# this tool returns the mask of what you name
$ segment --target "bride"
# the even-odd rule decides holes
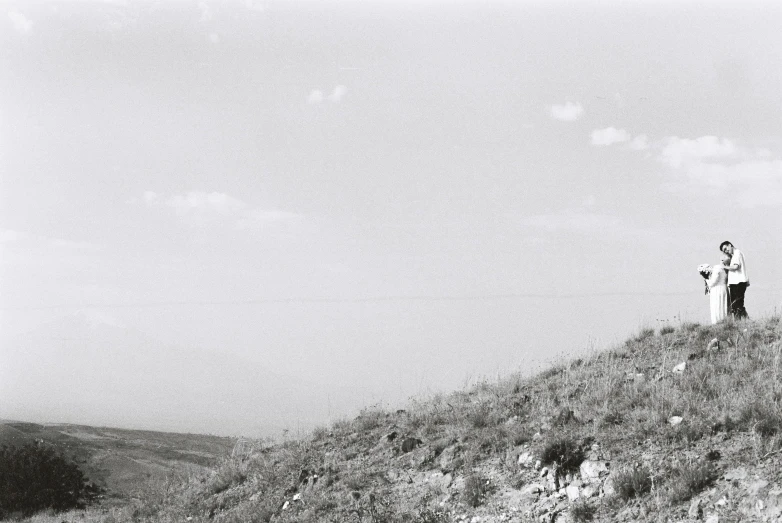
[[[698,267],[698,271],[705,280],[706,289],[706,293],[710,294],[710,303],[711,323],[715,324],[727,318],[728,314],[728,306],[727,273],[724,267],[730,263],[730,257],[723,254],[721,264],[713,265],[703,264]]]

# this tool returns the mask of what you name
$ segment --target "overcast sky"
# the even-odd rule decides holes
[[[481,376],[535,368],[556,356],[609,346],[641,328],[685,320],[708,322],[708,304],[696,266],[719,261],[718,243],[727,239],[745,252],[751,283],[745,303],[751,316],[770,314],[782,304],[782,9],[772,3],[742,3],[317,2],[205,1],[5,1],[0,2],[0,243],[2,247],[0,334],[5,340],[78,311],[170,343],[253,360],[280,374],[357,388],[356,407],[373,402],[395,404],[412,395],[456,388]]]

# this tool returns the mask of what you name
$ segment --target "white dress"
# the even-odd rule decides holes
[[[712,272],[708,281],[710,292],[710,303],[711,323],[715,324],[727,318],[728,312],[727,277],[727,273],[721,264],[712,266]]]

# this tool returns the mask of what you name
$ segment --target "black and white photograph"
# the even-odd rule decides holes
[[[782,521],[782,3],[770,1],[547,0],[0,0],[0,521],[39,523],[561,523],[604,522],[709,523]]]

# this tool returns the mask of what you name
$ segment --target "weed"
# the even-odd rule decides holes
[[[596,507],[585,500],[579,500],[570,505],[569,513],[572,519],[577,523],[592,521],[596,512]]]
[[[644,328],[634,339],[635,342],[642,342],[647,339],[654,336],[655,332],[656,331],[652,328]]]
[[[659,334],[662,336],[673,333],[676,329],[672,326],[668,325],[661,328],[660,329]]]
[[[617,495],[621,500],[626,501],[636,497],[639,497],[651,490],[652,485],[651,472],[645,467],[637,467],[639,468],[627,469],[618,471],[614,477],[614,487]]]
[[[578,470],[580,465],[585,460],[585,454],[579,443],[571,438],[565,437],[549,441],[544,447],[540,458],[543,463],[552,464],[556,464],[562,473],[574,472]]]
[[[494,489],[489,480],[476,473],[472,473],[465,478],[464,487],[461,493],[461,502],[470,507],[474,508],[483,504]]]
[[[708,462],[703,462],[682,467],[675,470],[670,481],[669,492],[668,496],[672,503],[676,503],[687,501],[704,489],[712,484],[717,477],[714,466]]]

